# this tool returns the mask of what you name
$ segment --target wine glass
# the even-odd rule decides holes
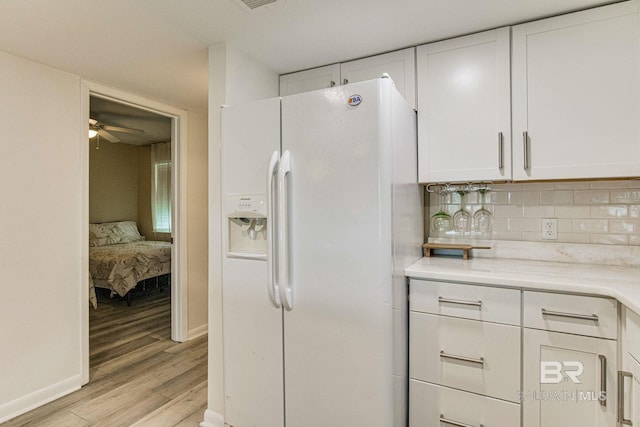
[[[431,217],[431,230],[439,235],[448,231],[452,229],[452,219],[451,215],[444,210],[443,203],[444,190],[434,192],[437,196],[437,203],[438,209],[436,213]]]
[[[485,208],[485,196],[489,189],[479,189],[481,200],[481,208],[475,212],[473,217],[475,230],[482,233],[488,233],[492,231],[492,213]]]
[[[465,197],[468,191],[460,190],[456,192],[460,195],[460,205],[459,210],[454,213],[453,218],[454,231],[461,233],[465,233],[470,231],[472,219],[470,214],[465,208]]]

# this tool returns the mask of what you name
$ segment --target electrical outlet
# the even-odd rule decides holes
[[[542,218],[542,240],[557,240],[558,236],[557,235],[557,218]]]

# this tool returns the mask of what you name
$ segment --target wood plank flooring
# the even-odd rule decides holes
[[[135,297],[130,308],[125,301],[100,298],[97,311],[90,307],[90,382],[80,390],[4,423],[2,427],[19,426],[73,427],[78,426],[128,426],[179,427],[196,426],[202,421],[207,401],[207,336],[184,343],[175,343],[170,340],[170,297],[166,292]]]

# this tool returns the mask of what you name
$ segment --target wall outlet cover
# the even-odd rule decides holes
[[[542,240],[558,240],[557,231],[558,226],[557,223],[557,218],[542,218]]]

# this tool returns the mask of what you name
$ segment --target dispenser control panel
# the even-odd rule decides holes
[[[262,194],[255,195],[243,195],[227,196],[227,217],[241,216],[246,217],[266,217],[266,195]]]

